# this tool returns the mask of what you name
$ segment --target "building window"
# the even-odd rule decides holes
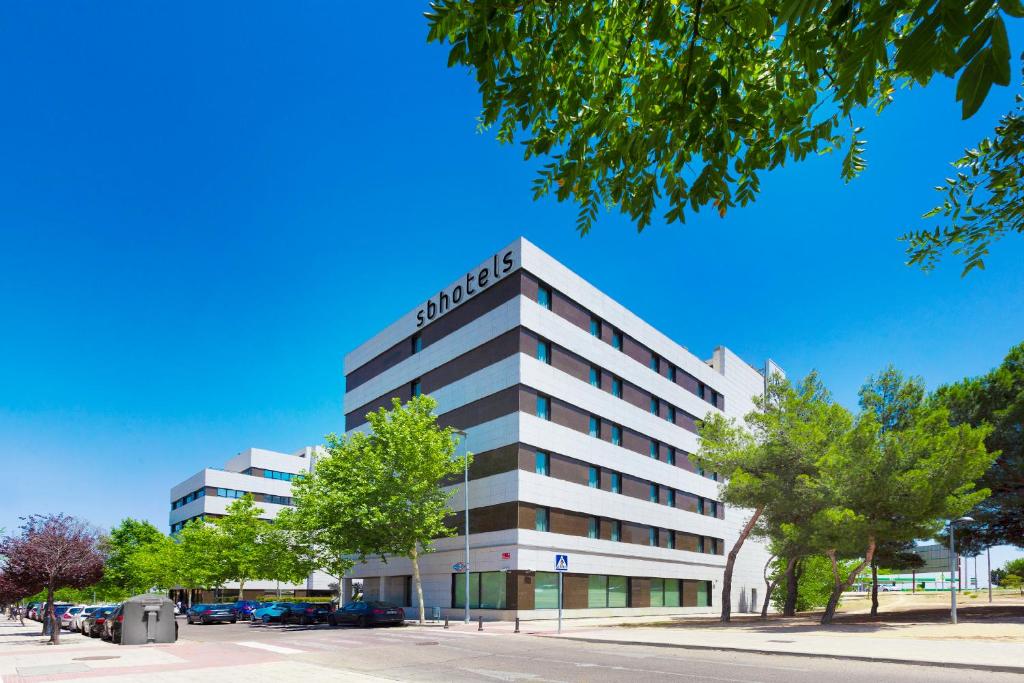
[[[666,503],[668,507],[675,508],[675,490],[669,488],[666,493]]]
[[[660,359],[657,355],[652,352],[650,356],[649,365],[650,369],[660,374]]]
[[[660,412],[660,400],[656,397],[652,397],[650,400],[650,410],[651,414],[658,416]]]
[[[649,456],[654,459],[659,459],[659,452],[660,448],[659,443],[655,440],[650,440],[649,445]]]
[[[504,572],[496,571],[494,572],[471,572],[469,576],[470,599],[469,604],[470,608],[499,609],[504,609],[506,605],[506,576]],[[452,574],[453,584],[453,607],[465,607],[465,577],[461,574]]]
[[[615,330],[612,333],[612,347],[620,351],[624,350],[623,349],[623,337],[622,332]]]
[[[675,407],[671,405],[667,405],[666,412],[666,420],[672,423],[675,423],[676,417],[676,411]]]
[[[698,497],[697,502],[697,513],[702,515],[705,514],[705,499],[701,497]]]
[[[549,508],[543,507],[537,507],[535,513],[535,530],[545,532],[549,531],[549,516],[550,518]]]
[[[713,517],[718,517],[718,506],[717,501],[709,500],[710,508],[709,515]]]
[[[610,486],[611,492],[619,494],[621,493],[621,474],[617,472],[612,472],[611,477]]]
[[[659,547],[659,530],[652,526],[649,530],[649,545],[653,547]]]
[[[710,478],[714,481],[718,481],[718,474],[717,472],[713,472],[710,474]]]
[[[546,476],[550,476],[550,456],[547,452],[537,451],[535,455],[535,473]]]
[[[589,517],[588,522],[588,538],[593,539],[599,539],[599,519],[596,517]]]
[[[422,335],[418,333],[412,336],[411,342],[411,346],[412,354],[419,353],[423,349]]]
[[[298,478],[300,475],[292,473],[282,472],[270,470],[264,470],[263,473],[264,478],[274,479],[278,480],[291,481]]]
[[[236,498],[241,498],[248,492],[233,489],[223,488],[217,487],[217,496],[221,497]]]
[[[697,387],[697,394],[700,399],[705,399],[706,393],[706,387],[702,382],[698,382]]]
[[[550,364],[551,362],[551,347],[550,342],[543,340],[538,340],[536,355],[537,359],[545,363]]]
[[[590,466],[588,472],[588,486],[591,488],[600,488],[600,469],[596,466]]]
[[[538,395],[537,399],[536,410],[537,417],[546,420],[551,420],[551,415],[550,398],[543,395]]]
[[[622,445],[622,430],[621,426],[616,425],[612,425],[611,432],[611,442],[613,445],[620,446]]]
[[[287,496],[282,496],[270,494],[265,494],[265,502],[282,505],[292,505],[291,497]]]
[[[588,593],[587,608],[628,607],[628,578],[623,576],[592,575],[588,576]]]
[[[719,394],[715,391],[711,391],[711,404],[715,407],[719,407]]]
[[[599,417],[591,415],[589,421],[589,436],[597,438],[601,438],[601,420]]]
[[[698,465],[696,468],[696,473],[700,476],[705,476],[705,472],[703,467]]]
[[[421,383],[421,379],[417,379],[412,381],[410,391],[411,397],[417,397],[422,394]]]
[[[712,585],[710,581],[697,581],[697,607],[712,607]]]
[[[701,536],[697,536],[697,548],[696,552],[701,553],[705,553],[705,537]]]
[[[667,457],[666,462],[670,465],[676,465],[676,451],[674,447],[669,446],[667,449]]]
[[[537,301],[543,308],[551,310],[552,304],[552,296],[551,289],[541,284],[538,288]]]
[[[676,366],[669,364],[667,370],[667,378],[672,382],[676,382]]]
[[[595,366],[590,366],[589,378],[590,384],[595,387],[601,388],[601,370]]]
[[[622,398],[623,393],[622,384],[622,379],[614,377],[612,379],[612,394],[617,398]]]
[[[559,597],[558,590],[559,580],[556,572],[536,572],[534,578],[535,592],[534,605],[535,609],[557,609],[559,605]]]
[[[596,338],[600,339],[602,335],[602,324],[600,319],[592,316],[590,320],[590,334]]]
[[[659,501],[659,485],[654,483],[649,485],[649,502],[658,503]]]
[[[671,549],[675,549],[676,545],[676,532],[673,530],[667,530],[667,548]]]
[[[617,520],[612,520],[610,523],[610,539],[617,542],[621,540],[621,521]]]

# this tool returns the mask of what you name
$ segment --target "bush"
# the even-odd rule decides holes
[[[815,555],[802,558],[797,587],[797,598],[796,611],[801,612],[823,607],[827,604],[833,588],[833,578],[831,562],[829,558],[822,555]],[[773,564],[772,576],[778,578],[778,583],[773,592],[771,602],[774,608],[781,612],[785,603],[787,588],[785,573],[786,558],[777,558]],[[847,577],[854,562],[839,562],[840,576]]]

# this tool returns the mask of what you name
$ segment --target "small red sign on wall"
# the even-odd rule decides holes
[[[509,552],[502,552],[501,557],[502,560],[510,560],[511,558],[511,553]]]

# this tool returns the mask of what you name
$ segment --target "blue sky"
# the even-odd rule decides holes
[[[756,364],[770,356],[796,376],[816,367],[842,403],[852,407],[862,380],[891,362],[933,386],[987,370],[1024,336],[1024,239],[1010,238],[996,246],[986,270],[961,280],[959,263],[951,259],[931,275],[906,267],[898,236],[934,204],[949,161],[987,133],[1012,103],[1013,90],[1000,87],[971,121],[961,123],[951,81],[900,93],[882,118],[863,113],[869,169],[849,186],[839,179],[839,157],[817,158],[767,175],[757,204],[720,218],[712,212],[692,216],[685,226],[656,223],[640,235],[618,214],[603,213],[592,235],[580,240],[574,231],[575,207],[531,199],[532,168],[518,150],[474,129],[479,102],[470,74],[445,68],[446,51],[425,44],[424,3],[214,3],[24,3],[0,7],[1,136],[0,165],[0,456],[7,485],[0,526],[16,527],[18,514],[61,509],[108,527],[126,513],[166,526],[168,486],[249,446],[291,451],[342,429],[342,355],[514,237],[523,235],[704,358],[722,343]],[[1010,26],[1014,55],[1024,46],[1021,21]]]

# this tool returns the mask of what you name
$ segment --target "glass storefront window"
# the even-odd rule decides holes
[[[465,608],[465,578],[463,573],[453,574],[454,586],[454,594],[453,607],[460,608]],[[479,597],[480,573],[470,573],[470,593],[471,597],[470,604],[470,608],[479,608]]]
[[[709,595],[710,595],[709,586],[709,582],[705,581],[698,581],[696,586],[697,598],[697,607],[706,607],[710,606]]]
[[[677,607],[681,605],[680,598],[680,581],[677,579],[666,579],[664,582],[664,606],[669,607]]]
[[[650,582],[650,607],[660,607],[664,606],[664,580],[659,578],[652,578]]]
[[[608,577],[601,575],[590,575],[588,581],[588,608],[602,608],[607,607],[607,591]]]
[[[558,577],[556,572],[536,572],[535,577],[535,609],[557,609],[559,604],[558,597]]]
[[[506,575],[502,572],[472,572],[470,576],[470,608],[497,609],[504,609],[506,605]],[[452,574],[454,583],[453,602],[453,608],[465,608],[465,574]]]
[[[628,607],[628,581],[627,577],[621,576],[608,576],[608,607]]]

